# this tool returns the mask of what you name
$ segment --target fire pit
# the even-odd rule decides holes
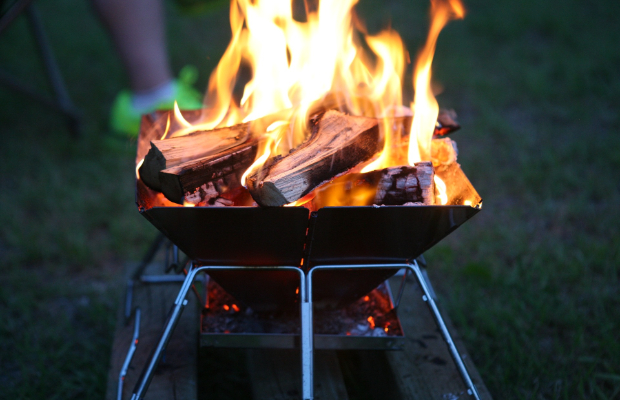
[[[315,348],[397,348],[403,333],[396,312],[402,287],[395,301],[385,280],[401,269],[414,273],[471,396],[479,398],[433,299],[431,286],[415,259],[478,212],[483,202],[458,165],[456,143],[444,136],[459,128],[454,113],[440,110],[430,90],[430,67],[438,34],[449,18],[463,18],[464,10],[457,0],[433,2],[430,36],[416,64],[414,104],[409,108],[402,105],[403,44],[397,34],[388,31],[376,36],[362,35],[370,53],[354,43],[351,4],[324,1],[318,10],[308,2],[305,23],[293,20],[289,2],[269,9],[260,3],[233,0],[231,10],[232,42],[212,76],[206,98],[208,108],[196,111],[156,112],[143,117],[136,161],[138,209],[149,221],[189,258],[186,266],[174,258],[178,271],[185,269],[186,276],[159,343],[134,391],[134,398],[142,398],[185,304],[187,294],[199,272],[208,274],[206,306],[202,314],[201,342],[204,346],[299,347],[302,351],[303,399],[313,398],[313,352]],[[241,58],[249,63],[254,74],[239,99],[233,91]]]

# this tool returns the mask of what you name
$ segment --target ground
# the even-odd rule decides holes
[[[457,110],[463,129],[454,136],[460,148],[459,162],[485,201],[482,212],[426,254],[432,279],[439,287],[441,301],[455,323],[492,394],[498,399],[620,399],[620,345],[617,340],[620,327],[620,182],[616,168],[620,168],[620,121],[616,107],[620,104],[620,46],[616,45],[620,3],[611,0],[591,3],[572,0],[501,2],[486,0],[466,0],[467,17],[450,24],[440,36],[434,64],[434,82],[444,90],[438,97],[439,105]],[[62,118],[25,97],[0,86],[0,383],[0,398],[98,399],[103,396],[116,310],[121,295],[123,266],[140,258],[156,231],[138,214],[133,203],[133,160],[136,142],[111,136],[107,127],[107,114],[113,97],[127,82],[110,42],[86,2],[40,0],[37,4],[71,95],[83,113],[84,134],[75,140],[66,130]],[[174,70],[191,62],[202,72],[197,87],[205,88],[208,75],[229,39],[226,4],[216,6],[205,15],[187,17],[169,3],[169,43]],[[371,32],[390,24],[401,34],[413,58],[426,37],[428,1],[360,0],[359,11]],[[45,80],[26,22],[21,19],[0,36],[0,67],[45,90]]]

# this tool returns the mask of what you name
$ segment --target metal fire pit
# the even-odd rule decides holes
[[[194,262],[199,265],[301,266],[306,272],[317,265],[333,264],[402,263],[415,259],[478,212],[478,208],[460,205],[432,206],[398,206],[326,207],[311,213],[304,207],[261,208],[257,207],[174,207],[152,206],[155,194],[138,181],[138,203],[140,212]],[[298,280],[294,273],[245,271],[211,271],[209,275],[238,300],[258,311],[267,311],[291,307],[294,303]],[[395,273],[395,269],[376,271],[324,271],[316,276],[316,307],[340,307],[363,296]]]
[[[336,309],[350,304],[374,289],[400,269],[411,272],[423,289],[424,297],[434,316],[471,395],[479,398],[432,297],[432,289],[415,259],[480,211],[481,199],[457,164],[436,169],[436,174],[447,184],[449,205],[412,206],[323,207],[314,213],[303,207],[260,208],[253,207],[183,207],[167,202],[163,196],[149,189],[138,178],[136,200],[140,213],[191,259],[187,274],[161,338],[134,391],[134,398],[142,398],[177,320],[186,302],[185,298],[193,281],[201,271],[207,274],[238,301],[258,312],[270,312],[297,309],[300,317],[299,345],[302,353],[302,390],[304,399],[313,399],[313,348],[323,340],[315,334],[312,313],[322,310]],[[145,116],[138,144],[137,162],[145,156],[151,139],[161,137],[162,133],[155,123],[156,116]]]

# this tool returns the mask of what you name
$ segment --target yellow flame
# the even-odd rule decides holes
[[[178,106],[178,104],[175,100],[174,105],[174,114],[177,122],[178,122],[182,125],[187,128],[192,128],[192,124],[185,120]]]
[[[435,51],[438,35],[448,21],[456,18],[460,19],[464,17],[465,11],[459,0],[434,0],[431,4],[431,25],[426,43],[418,57],[414,75],[414,101],[411,106],[414,113],[410,136],[408,159],[410,166],[416,162],[430,160],[430,146],[438,114],[439,107],[431,89],[431,67]]]
[[[170,118],[170,114],[168,114],[167,119],[166,127],[164,133],[161,138],[160,140],[164,140],[169,132],[171,120]],[[176,104],[176,100],[175,102],[175,113],[177,109],[178,111],[178,107]]]
[[[436,189],[437,194],[436,195],[437,198],[439,198],[441,205],[446,205],[448,201],[447,190],[446,184],[444,182],[438,175],[434,175],[434,181]]]
[[[402,41],[397,33],[389,30],[368,36],[353,18],[352,10],[358,0],[321,0],[319,9],[307,11],[304,23],[294,19],[291,0],[232,0],[230,8],[231,41],[209,81],[205,102],[208,106],[197,121],[189,124],[175,105],[175,130],[166,137],[173,137],[254,120],[287,109],[291,110],[288,117],[289,128],[278,135],[269,135],[251,170],[255,170],[270,156],[282,154],[299,145],[306,139],[308,118],[319,103],[331,98],[335,100],[331,107],[339,108],[352,114],[374,117],[390,116],[388,110],[402,105],[402,80],[406,54]],[[385,140],[385,154],[373,164],[373,168],[381,168],[389,165],[394,133],[389,125],[380,128]],[[246,83],[241,97],[233,95],[242,63],[251,69],[251,79]],[[263,135],[263,130],[254,134]]]
[[[136,166],[136,177],[139,181],[140,177],[139,170],[142,165],[144,162],[144,158],[138,162]]]
[[[266,141],[264,151],[244,173],[241,179],[241,185],[245,187],[246,185],[246,178],[266,162],[272,152],[274,147],[277,148],[282,136],[278,134],[278,129],[289,124],[287,121],[276,121],[269,126],[265,131],[274,133],[270,135],[266,133]]]

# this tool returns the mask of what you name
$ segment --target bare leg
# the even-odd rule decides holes
[[[144,93],[167,84],[173,80],[168,60],[165,36],[165,26],[163,4],[161,0],[92,0],[93,4],[110,33],[124,65],[129,77],[131,90],[135,93]]]

